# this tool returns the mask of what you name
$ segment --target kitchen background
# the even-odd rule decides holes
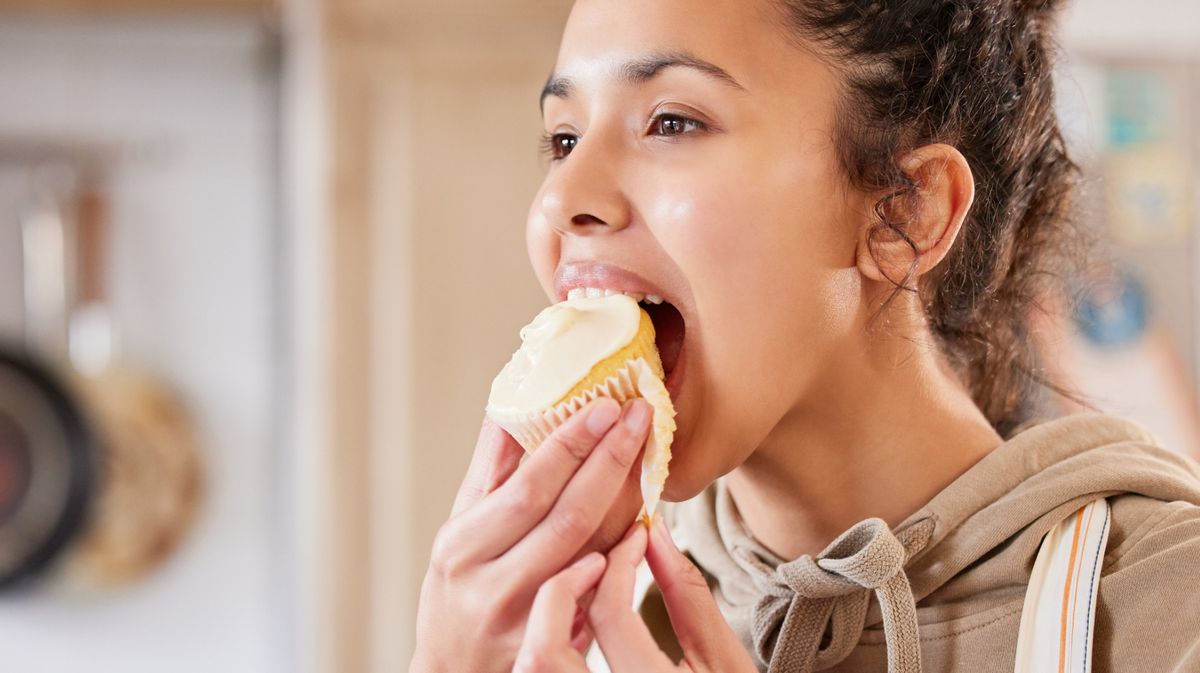
[[[522,237],[525,212],[539,180],[537,98],[570,3],[553,0],[0,0],[0,659],[0,670],[27,673],[191,671],[344,673],[407,670],[416,597],[430,545],[468,460],[490,379],[515,346],[517,330],[544,302],[527,268]],[[1037,336],[1051,363],[1103,408],[1141,420],[1174,449],[1200,456],[1200,209],[1200,6],[1181,0],[1076,0],[1064,20],[1060,99],[1065,127],[1089,178],[1079,215],[1107,234],[1112,261],[1097,264],[1071,320],[1045,323]]]

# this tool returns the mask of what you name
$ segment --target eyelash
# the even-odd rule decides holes
[[[567,133],[543,133],[540,144],[542,155],[553,161],[559,161],[566,158],[578,143],[580,137]],[[702,121],[677,113],[664,112],[654,116],[646,128],[646,132],[653,132],[666,119],[676,120],[682,123],[685,130],[676,133],[664,133],[654,134],[666,138],[673,138],[693,132],[686,129],[690,126],[696,131],[708,130],[708,125]],[[565,141],[574,141],[571,149],[564,152],[562,144]]]

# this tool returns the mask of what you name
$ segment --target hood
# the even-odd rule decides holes
[[[1079,414],[1032,426],[1000,445],[893,530],[877,518],[853,526],[816,557],[805,556],[789,561],[777,557],[750,536],[721,480],[696,498],[675,506],[670,516],[687,551],[713,582],[714,597],[763,670],[808,673],[836,666],[863,639],[874,633],[886,642],[891,673],[921,670],[915,604],[949,604],[969,599],[986,605],[989,595],[1004,601],[1023,594],[1041,538],[1067,516],[1096,498],[1133,494],[1163,501],[1186,501],[1200,505],[1200,473],[1193,462],[1158,447],[1150,434],[1136,424],[1100,414]]]
[[[1080,414],[1037,425],[1005,442],[943,490],[931,502],[896,528],[901,530],[927,518],[933,521],[933,531],[924,548],[910,557],[905,568],[918,602],[970,567],[978,567],[1003,554],[1001,547],[1012,547],[1015,540],[1024,540],[1030,564],[1042,537],[1067,516],[1094,499],[1132,493],[1165,502],[1185,501],[1200,505],[1200,472],[1194,462],[1159,447],[1151,433],[1131,422],[1099,414]]]

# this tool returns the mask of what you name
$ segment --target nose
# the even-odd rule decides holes
[[[581,140],[574,150],[551,169],[543,186],[540,203],[545,219],[557,230],[565,234],[587,235],[619,231],[629,225],[632,210],[626,194],[620,184],[620,161],[615,152],[605,150],[600,137]]]

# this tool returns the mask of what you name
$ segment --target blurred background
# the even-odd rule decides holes
[[[0,670],[29,673],[173,671],[370,673],[408,669],[417,594],[432,540],[468,462],[490,381],[517,343],[517,330],[545,303],[525,261],[524,213],[541,177],[537,96],[551,67],[569,1],[542,0],[0,0]],[[1035,334],[1048,366],[1104,409],[1141,421],[1174,450],[1200,456],[1200,209],[1200,6],[1184,0],[1077,0],[1064,18],[1060,98],[1063,123],[1088,178],[1079,213],[1104,236],[1103,250],[1067,319],[1045,322]]]

